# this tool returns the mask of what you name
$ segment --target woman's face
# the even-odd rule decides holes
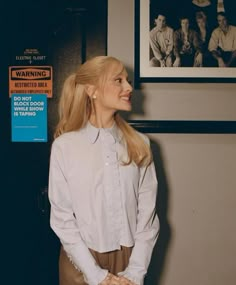
[[[96,91],[97,93],[97,98],[95,102],[95,106],[97,107],[97,110],[106,111],[112,111],[113,113],[119,110],[124,111],[129,111],[132,109],[131,102],[131,97],[132,87],[128,81],[128,75],[125,69],[123,69],[119,72],[113,70],[107,77],[105,82],[102,88],[100,88]]]
[[[189,21],[186,17],[186,19],[181,19],[181,26],[182,30],[187,31],[189,28]]]
[[[201,18],[198,18],[196,21],[199,28],[205,28],[206,27],[206,23],[205,19]]]

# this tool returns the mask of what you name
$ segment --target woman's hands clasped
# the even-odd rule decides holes
[[[120,277],[114,275],[110,273],[108,273],[106,277],[99,285],[136,285],[136,284],[126,278],[122,276],[118,276]]]

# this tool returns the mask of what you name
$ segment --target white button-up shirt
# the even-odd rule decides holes
[[[163,56],[169,55],[173,50],[173,40],[174,34],[173,29],[167,26],[162,29],[157,28],[159,27],[154,27],[150,32],[150,45],[152,49],[155,59],[156,57],[159,61],[160,60],[164,57]]]
[[[66,133],[57,138],[53,143],[51,152],[49,182],[49,198],[51,205],[50,223],[52,228],[58,236],[64,248],[74,264],[83,272],[86,281],[91,285],[97,285],[106,277],[107,270],[102,269],[97,265],[88,248],[101,252],[107,252],[120,249],[121,245],[133,248],[128,267],[120,274],[141,285],[148,268],[153,248],[159,232],[159,222],[155,211],[157,188],[157,182],[154,164],[144,167],[137,167],[133,162],[129,165],[122,165],[122,161],[128,158],[125,145],[122,139],[122,134],[116,125],[108,129],[97,129],[88,122],[86,127],[80,130]],[[146,136],[142,135],[146,141]]]
[[[214,51],[218,49],[216,48],[221,48],[222,50],[226,52],[230,51],[232,52],[236,50],[236,27],[231,25],[229,25],[227,33],[224,33],[220,27],[215,28],[212,32],[208,47],[209,51]]]

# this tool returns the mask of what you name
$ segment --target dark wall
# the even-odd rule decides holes
[[[107,4],[105,0],[67,1],[44,0],[32,1],[27,0],[23,1],[8,1],[0,4],[1,43],[0,48],[1,59],[0,70],[0,146],[1,175],[2,229],[2,258],[4,265],[1,278],[1,284],[48,285],[58,285],[57,263],[58,257],[59,241],[49,227],[49,206],[47,198],[48,171],[50,150],[54,128],[57,120],[57,105],[60,92],[65,77],[87,58],[97,55],[106,54]],[[14,64],[15,56],[21,54],[25,48],[37,48],[47,56],[47,64],[53,65],[53,98],[48,99],[48,143],[23,143],[11,142],[11,124],[10,101],[8,94],[8,67]]]

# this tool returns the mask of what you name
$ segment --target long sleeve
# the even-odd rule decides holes
[[[217,50],[219,43],[219,38],[215,29],[212,33],[212,35],[211,35],[209,43],[208,48],[210,52],[215,51]]]
[[[163,56],[161,50],[161,48],[156,38],[157,37],[156,33],[157,33],[155,29],[151,31],[150,34],[149,40],[152,51],[153,51],[154,57],[158,59],[159,60],[161,60]]]
[[[222,30],[219,29],[221,28],[216,28],[212,33],[211,38],[209,44],[209,51],[216,51],[218,47],[219,48],[226,52],[228,51],[231,52],[236,50],[236,27],[231,25],[230,25],[226,34],[224,34]]]
[[[141,174],[139,190],[138,204],[138,208],[137,227],[135,237],[135,244],[133,248],[128,267],[124,271],[119,274],[133,281],[135,284],[142,285],[149,265],[152,254],[153,249],[157,239],[159,232],[159,220],[156,214],[155,206],[156,204],[157,186],[157,182],[154,164],[153,163],[146,167],[141,170]]]
[[[81,237],[79,228],[77,224],[73,210],[72,203],[67,181],[68,174],[66,173],[65,160],[59,146],[54,142],[51,153],[49,179],[49,198],[51,205],[51,210],[50,223],[52,228],[59,238],[65,250],[72,261],[83,273],[85,279],[89,285],[97,285],[104,279],[107,274],[107,270],[103,270],[98,266],[86,245]]]
[[[174,33],[173,29],[168,29],[170,30],[169,35],[169,40],[166,53],[168,55],[172,53],[174,44]]]
[[[173,47],[175,57],[178,58],[180,57],[180,48],[181,34],[180,30],[176,30],[174,33],[174,41],[173,39],[174,45],[173,43],[174,47],[174,49]]]
[[[168,55],[172,52],[173,48],[173,29],[169,27],[167,27],[162,31],[158,31],[157,28],[154,28],[154,29],[150,31],[150,35],[149,39],[150,45],[152,49],[154,56],[159,60]]]
[[[192,40],[195,51],[198,53],[202,52],[201,45],[196,31],[192,30],[189,31],[189,32],[192,36]]]

